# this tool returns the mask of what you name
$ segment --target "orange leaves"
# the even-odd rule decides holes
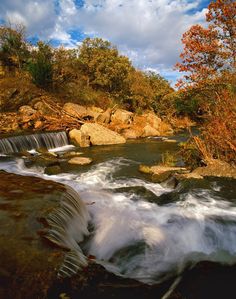
[[[206,15],[206,19],[209,24],[206,29],[199,25],[194,25],[183,35],[182,42],[184,46],[184,50],[180,56],[182,62],[176,64],[176,68],[181,72],[186,72],[189,74],[184,76],[184,80],[185,86],[202,84],[206,80],[213,80],[226,70],[232,71],[235,67],[236,55],[236,2],[229,0],[216,0],[216,2],[211,2],[208,8],[208,12]],[[176,84],[183,86],[183,81],[181,84]]]

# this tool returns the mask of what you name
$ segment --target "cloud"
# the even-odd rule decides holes
[[[43,39],[52,39],[61,42],[67,46],[72,47],[78,43],[82,36],[98,36],[107,39],[116,45],[122,53],[129,56],[137,67],[144,69],[151,68],[158,70],[162,73],[170,74],[170,70],[178,59],[181,49],[181,35],[192,25],[198,23],[204,23],[204,17],[206,10],[203,4],[203,0],[192,1],[184,0],[86,0],[47,0],[41,1],[19,0],[2,0],[0,6],[0,18],[6,20],[22,22],[28,27],[28,31],[32,35],[36,34]]]
[[[12,24],[17,23],[21,23],[25,25],[27,29],[27,33],[30,35],[38,35],[42,38],[47,39],[51,33],[54,29],[55,25],[55,21],[57,18],[54,2],[50,0],[39,1],[21,0],[1,0],[0,5],[0,19],[1,19],[8,23],[9,22]]]

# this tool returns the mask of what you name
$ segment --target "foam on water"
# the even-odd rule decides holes
[[[181,194],[176,201],[161,206],[146,200],[144,196],[135,191],[135,187],[141,187],[150,191],[158,198],[161,194],[174,191],[156,184],[135,178],[114,178],[117,172],[133,163],[132,161],[118,158],[94,166],[88,171],[79,175],[73,174],[63,174],[52,176],[47,176],[42,173],[42,169],[26,169],[22,161],[1,163],[1,167],[8,171],[30,175],[36,175],[48,179],[52,179],[69,185],[79,192],[82,199],[87,205],[93,226],[91,236],[84,246],[85,253],[94,255],[107,269],[125,276],[138,279],[147,283],[155,283],[181,271],[188,262],[192,263],[204,260],[218,261],[224,263],[231,263],[236,262],[236,204],[223,199],[210,190],[196,189]],[[133,186],[132,192],[125,190]]]

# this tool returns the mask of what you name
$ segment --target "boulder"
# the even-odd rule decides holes
[[[32,120],[35,119],[35,115],[37,111],[30,106],[26,105],[25,106],[21,106],[19,109],[19,113],[21,118],[20,120],[22,124],[27,123]]]
[[[188,172],[188,171],[186,168],[182,167],[172,167],[159,165],[153,166],[140,165],[139,170],[140,171],[147,174],[151,174],[153,176],[151,177],[153,182],[160,183],[165,181],[175,174],[180,174]]]
[[[28,105],[23,105],[25,106],[21,106],[19,109],[19,112],[21,115],[28,116],[34,115],[37,111],[30,106]]]
[[[173,134],[173,130],[171,126],[167,123],[161,120],[158,116],[151,112],[148,112],[141,115],[136,115],[134,118],[134,123],[133,121],[134,127],[144,130],[145,127],[148,126],[145,130],[146,132],[143,132],[143,136],[142,137],[154,136],[167,135],[171,135]],[[151,128],[149,127],[151,127],[156,130],[156,131],[151,130],[150,135],[148,135],[147,131]],[[159,132],[157,135],[157,131],[156,133],[157,130]]]
[[[119,134],[108,129],[101,125],[97,124],[89,123],[87,123],[82,125],[80,131],[84,134],[89,136],[90,137],[90,141],[92,145],[99,145],[116,144],[125,143],[126,141],[124,137]]]
[[[160,136],[160,132],[156,129],[148,124],[143,128],[142,138],[143,137],[156,136]]]
[[[159,127],[162,121],[161,118],[160,118],[155,114],[151,112],[148,112],[142,115],[146,120],[147,123],[152,127],[157,130],[159,130]]]
[[[36,109],[40,114],[45,115],[51,115],[55,114],[55,111],[48,105],[44,102],[43,103],[42,98],[39,98],[39,102],[38,100],[34,105],[34,109]],[[47,100],[45,97],[45,101]],[[34,101],[35,103],[35,98]]]
[[[90,145],[90,140],[89,135],[84,133],[80,130],[76,129],[73,129],[69,132],[69,136],[72,142],[81,147],[89,147]]]
[[[204,177],[227,177],[236,179],[236,167],[218,159],[212,159],[207,161],[207,166],[203,167],[199,167],[192,171],[191,175],[195,176]]]
[[[117,109],[111,117],[111,122],[116,123],[128,124],[132,123],[133,119],[133,113],[126,110],[121,109]]]
[[[45,168],[44,173],[48,175],[55,175],[61,173],[62,171],[59,165],[55,165],[53,166],[49,166]]]
[[[66,103],[63,107],[63,109],[68,115],[79,118],[83,118],[89,115],[88,114],[86,107],[76,104],[68,102],[69,103]]]
[[[140,137],[141,137],[142,133],[142,131],[135,130],[134,128],[129,128],[124,130],[123,130],[121,134],[122,134],[122,136],[126,139],[136,139]]]
[[[71,158],[68,162],[70,164],[83,165],[87,165],[91,163],[92,163],[92,159],[85,157],[75,157]]]
[[[104,112],[103,109],[102,109],[98,107],[93,106],[91,107],[87,107],[87,115],[94,119],[96,121],[99,115],[103,113]]]
[[[98,116],[96,120],[99,123],[104,124],[108,124],[111,120],[112,109],[110,108],[109,107],[106,111],[99,115]]]

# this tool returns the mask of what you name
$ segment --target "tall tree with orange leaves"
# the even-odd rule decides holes
[[[206,20],[208,23],[208,27],[204,28],[199,25],[194,25],[183,35],[182,42],[184,46],[184,49],[180,56],[182,62],[176,64],[177,69],[181,72],[186,72],[182,80],[178,81],[178,86],[181,87],[191,86],[201,84],[205,84],[207,80],[213,80],[225,72],[235,72],[236,50],[236,2],[231,0],[217,0],[210,3],[208,8],[208,12],[206,15]]]
[[[208,7],[208,11],[206,15],[206,20],[208,24],[207,28],[197,25],[192,26],[183,36],[182,40],[184,49],[180,56],[182,61],[176,65],[180,72],[185,72],[184,78],[177,83],[182,93],[181,103],[182,107],[188,106],[191,102],[195,101],[195,112],[199,109],[204,112],[204,118],[205,122],[203,123],[201,141],[211,157],[225,160],[236,165],[236,124],[235,120],[236,114],[236,16],[236,2],[232,0],[217,0],[211,2]]]

